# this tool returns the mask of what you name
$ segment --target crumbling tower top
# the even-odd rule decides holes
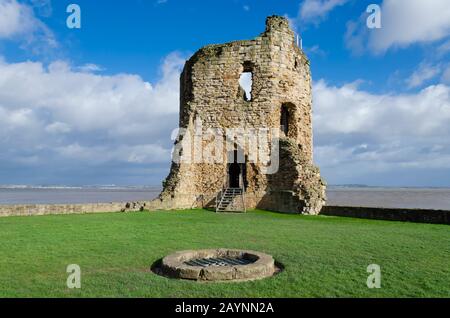
[[[270,32],[270,31],[274,30],[279,31],[290,31],[292,32],[289,25],[289,21],[285,18],[280,16],[274,16],[276,15],[267,17],[266,22],[266,31]]]

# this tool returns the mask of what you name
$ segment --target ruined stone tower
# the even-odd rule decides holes
[[[181,76],[179,125],[182,129],[177,140],[174,155],[180,158],[172,163],[170,174],[163,183],[163,191],[155,202],[160,209],[181,209],[197,207],[218,207],[228,189],[236,189],[233,193],[228,192],[228,202],[223,210],[232,209],[258,208],[283,212],[317,214],[325,202],[325,185],[320,176],[318,168],[313,165],[311,77],[308,58],[296,44],[294,33],[285,18],[274,16],[267,18],[265,32],[252,40],[205,46],[194,54],[186,63]],[[202,156],[212,143],[207,132],[217,131],[222,136],[213,138],[223,144],[223,149],[216,147],[212,153],[215,160],[208,160],[206,155]],[[239,84],[242,73],[251,73],[252,87],[249,97]],[[263,163],[258,157],[262,150],[270,151],[270,160]],[[263,134],[270,135],[267,143],[261,142]],[[230,130],[238,132],[225,141]],[[268,133],[279,132],[279,137]],[[271,165],[276,167],[272,171],[267,167]]]

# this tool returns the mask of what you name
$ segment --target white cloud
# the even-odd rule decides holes
[[[437,54],[440,56],[442,56],[450,52],[450,40],[448,40],[442,44],[438,46],[437,50]]]
[[[429,63],[425,62],[422,62],[419,66],[419,68],[413,72],[409,78],[406,81],[408,88],[415,88],[420,86],[426,82],[427,81],[432,79],[441,73],[441,65],[433,65]]]
[[[450,65],[449,63],[443,72],[441,80],[445,83],[448,84],[450,84]]]
[[[32,11],[27,7],[22,5],[15,1],[9,0],[0,0],[0,38],[10,38],[16,34],[25,32],[31,28],[29,21],[33,16]]]
[[[91,63],[86,63],[88,64],[83,65],[77,68],[82,72],[86,72],[88,73],[93,72],[97,72],[104,71],[104,70],[101,66]]]
[[[53,122],[45,127],[45,131],[50,133],[57,134],[64,134],[70,132],[71,130],[70,126],[68,124],[60,122]]]
[[[326,17],[328,13],[337,7],[343,5],[350,0],[306,0],[301,3],[298,17],[301,21],[299,22],[312,22],[316,24]]]
[[[353,54],[359,55],[363,54],[366,50],[368,45],[367,41],[369,38],[369,30],[366,28],[365,15],[361,15],[357,21],[348,21],[346,25],[346,31],[344,35],[345,44],[348,49],[352,51]]]
[[[51,0],[30,0],[32,5],[36,10],[40,16],[47,17],[51,16],[53,12],[53,9],[51,4]]]
[[[136,145],[130,146],[123,144],[113,148],[104,145],[86,146],[82,146],[78,143],[72,143],[74,144],[65,145],[54,149],[56,153],[69,162],[74,160],[86,163],[90,165],[103,165],[112,162],[118,162],[129,164],[152,164],[164,162],[170,163],[170,150],[159,145],[152,144]]]
[[[331,183],[340,182],[361,182],[369,183],[380,173],[385,173],[388,177],[384,180],[385,184],[396,182],[394,175],[400,171],[413,176],[418,169],[428,170],[441,169],[448,171],[450,167],[450,100],[450,87],[442,84],[430,86],[417,93],[399,95],[387,94],[373,94],[360,90],[355,84],[338,87],[328,85],[324,80],[314,83],[314,119],[315,141],[315,159]]]
[[[382,28],[369,30],[366,25],[366,20],[367,14],[363,14],[358,21],[350,21],[347,25],[347,31],[346,38],[347,46],[357,52],[363,49],[367,49],[373,53],[378,54],[383,53],[392,48],[404,48],[417,43],[428,43],[447,38],[450,34],[450,7],[447,0],[384,0],[381,7]]]
[[[393,137],[406,135],[411,136],[416,135],[420,137],[427,136],[447,137],[450,132],[450,87],[442,84],[430,86],[415,94],[393,95],[376,95],[360,90],[354,85],[345,85],[341,87],[329,86],[321,79],[314,86],[314,97],[317,127],[320,127],[319,134],[325,132],[360,133],[358,132],[370,133],[377,137],[377,140],[387,140]]]
[[[9,63],[0,59],[0,146],[3,150],[0,156],[0,162],[3,168],[9,167],[16,174],[25,167],[34,167],[33,173],[39,175],[42,165],[51,165],[51,172],[43,172],[42,180],[61,169],[70,173],[70,181],[77,178],[71,169],[79,168],[80,174],[94,166],[96,177],[102,182],[122,172],[124,180],[141,180],[148,174],[150,182],[156,183],[165,172],[153,170],[159,165],[169,165],[171,142],[169,138],[171,130],[177,126],[179,103],[179,72],[184,60],[179,54],[174,53],[167,57],[161,67],[161,78],[154,84],[146,82],[136,75],[120,74],[110,76],[79,71],[77,67],[58,60],[47,67],[37,62]],[[330,183],[357,182],[368,183],[378,174],[402,171],[409,175],[413,174],[419,169],[450,169],[450,87],[444,84],[429,86],[419,92],[399,95],[387,94],[371,94],[359,88],[360,80],[338,87],[329,85],[321,79],[313,85],[315,144],[315,158]],[[132,170],[139,166],[146,166],[145,170]],[[150,176],[156,173],[158,178],[151,181]],[[90,180],[88,176],[81,176],[82,180]],[[102,168],[105,176],[98,176]]]
[[[371,39],[371,46],[377,50],[384,51],[391,47],[405,47],[418,42],[430,42],[441,39],[448,36],[450,32],[450,7],[447,0],[384,0],[382,7],[382,20],[383,26],[380,32],[374,32]]]
[[[308,55],[315,55],[319,56],[324,57],[328,54],[318,46],[320,45],[314,45],[310,47],[304,47],[303,49],[307,54]]]
[[[161,67],[161,79],[152,84],[133,74],[104,75],[90,72],[88,68],[80,68],[63,61],[56,61],[47,66],[37,62],[9,63],[0,59],[0,148],[4,149],[0,155],[0,162],[3,167],[19,163],[23,164],[54,163],[55,168],[74,165],[78,167],[116,162],[132,164],[169,163],[171,146],[170,133],[177,125],[179,106],[179,72],[185,60],[177,53],[173,53],[166,57]]]
[[[38,51],[44,46],[51,47],[56,47],[57,43],[53,34],[47,26],[35,16],[32,7],[21,3],[15,0],[0,0],[0,39],[8,39],[22,42],[25,47],[29,48],[33,45],[32,49]]]

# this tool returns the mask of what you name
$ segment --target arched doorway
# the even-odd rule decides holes
[[[283,104],[281,108],[280,123],[280,128],[281,132],[283,132],[286,137],[288,136],[289,128],[289,124],[290,116],[288,106],[287,104]]]

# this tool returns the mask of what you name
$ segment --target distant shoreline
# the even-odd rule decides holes
[[[94,189],[115,190],[113,189],[122,190],[130,190],[134,189],[141,190],[162,190],[162,186],[152,185],[84,185],[22,185],[6,184],[4,185],[0,185],[0,189]],[[450,186],[379,186],[375,185],[353,184],[331,184],[326,186],[327,188],[336,189],[342,188],[349,189],[366,189],[364,188],[373,189],[440,189],[450,189]]]
[[[363,189],[366,188],[373,189],[377,188],[386,189],[450,189],[450,186],[399,186],[383,186],[363,185],[353,185],[349,184],[351,185],[329,185],[326,187],[331,188],[355,188],[355,189],[359,188]]]
[[[77,187],[55,186],[0,186],[0,205],[32,205],[45,204],[95,204],[109,202],[127,202],[150,201],[157,197],[162,188],[155,186],[81,186]],[[400,188],[388,187],[366,187],[338,186],[332,185],[327,188],[327,205],[334,206],[355,206],[387,208],[421,209],[450,210],[450,188],[434,188],[404,187]]]
[[[113,190],[114,189],[124,190],[129,189],[162,189],[162,186],[127,186],[105,185],[89,185],[77,186],[55,185],[0,185],[0,189],[105,189],[105,190],[109,189]]]

